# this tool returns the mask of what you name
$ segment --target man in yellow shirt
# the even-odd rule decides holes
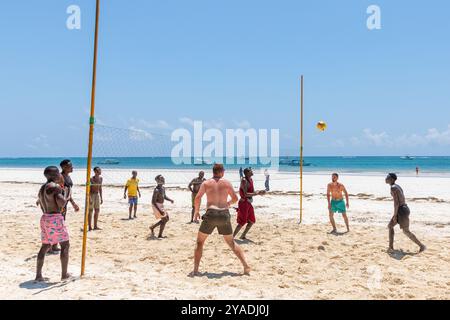
[[[137,179],[137,171],[132,171],[132,178],[128,180],[125,186],[124,195],[124,199],[128,198],[127,197],[127,191],[128,191],[129,213],[129,218],[130,220],[134,218],[137,218],[138,197],[142,197],[139,188],[139,179]],[[132,218],[132,214],[134,208],[134,217]]]

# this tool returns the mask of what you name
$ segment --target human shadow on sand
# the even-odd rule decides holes
[[[161,238],[160,238],[156,236],[149,235],[146,239],[148,241],[161,241],[167,239],[167,236],[165,236]]]
[[[200,277],[205,277],[209,279],[220,279],[226,277],[238,277],[242,276],[242,274],[231,272],[225,271],[221,273],[217,273],[205,272],[200,275]]]
[[[235,242],[240,245],[251,244],[259,244],[249,239],[235,239]]]
[[[395,250],[393,251],[388,253],[390,257],[400,261],[401,260],[407,256],[413,256],[417,255],[417,253],[405,252],[401,250]]]
[[[24,289],[33,290],[40,290],[38,291],[33,293],[33,295],[37,295],[43,292],[51,290],[56,288],[60,288],[65,286],[68,284],[77,280],[77,278],[70,278],[70,279],[60,282],[52,282],[46,281],[40,282],[33,280],[27,281],[20,284],[19,287]]]
[[[35,290],[40,289],[46,289],[53,286],[57,285],[59,283],[53,282],[40,282],[33,280],[29,280],[31,281],[27,281],[20,284],[19,287],[23,289]]]
[[[339,232],[335,231],[337,232],[329,232],[328,234],[336,236],[343,236],[349,233],[350,232]]]

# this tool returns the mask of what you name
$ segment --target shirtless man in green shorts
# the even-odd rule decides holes
[[[339,212],[341,213],[344,219],[347,228],[347,232],[350,232],[348,218],[346,213],[349,208],[349,198],[348,193],[344,185],[338,182],[339,176],[337,173],[332,173],[332,182],[328,184],[327,191],[327,195],[329,215],[330,221],[333,228],[332,233],[337,233],[336,224],[334,218],[334,213]],[[343,196],[343,192],[346,198],[346,202],[344,201]]]

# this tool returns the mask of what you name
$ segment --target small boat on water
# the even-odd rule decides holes
[[[403,160],[412,160],[416,158],[414,157],[408,156],[404,156],[400,158]]]
[[[295,166],[301,167],[300,166],[300,160],[299,160],[281,159],[279,162],[280,165]],[[306,163],[304,160],[303,162],[303,166],[309,166],[313,165],[310,163]]]
[[[105,160],[98,162],[98,164],[103,165],[116,165],[120,163],[121,162],[115,159],[105,159]]]
[[[287,164],[291,166],[296,166],[300,167],[300,160],[292,160],[290,164]],[[311,163],[307,163],[303,161],[303,166],[311,166]]]

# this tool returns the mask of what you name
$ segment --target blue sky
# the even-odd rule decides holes
[[[297,154],[299,142],[298,76],[305,74],[305,155],[449,155],[450,139],[450,2],[444,0],[427,2],[400,0],[395,1],[365,0],[331,1],[269,1],[265,0],[227,1],[194,0],[190,1],[102,0],[97,97],[97,123],[122,128],[133,128],[169,134],[174,128],[186,127],[191,120],[203,120],[209,127],[228,128],[280,128],[282,153]],[[17,0],[0,3],[0,38],[2,42],[0,53],[0,96],[1,124],[0,157],[35,156],[70,156],[85,155],[86,149],[93,41],[94,0],[47,0],[38,4]],[[367,6],[375,4],[381,8],[382,30],[367,30]],[[74,4],[81,8],[81,30],[66,29],[67,7]],[[325,133],[318,133],[314,123],[324,119],[330,127]]]

